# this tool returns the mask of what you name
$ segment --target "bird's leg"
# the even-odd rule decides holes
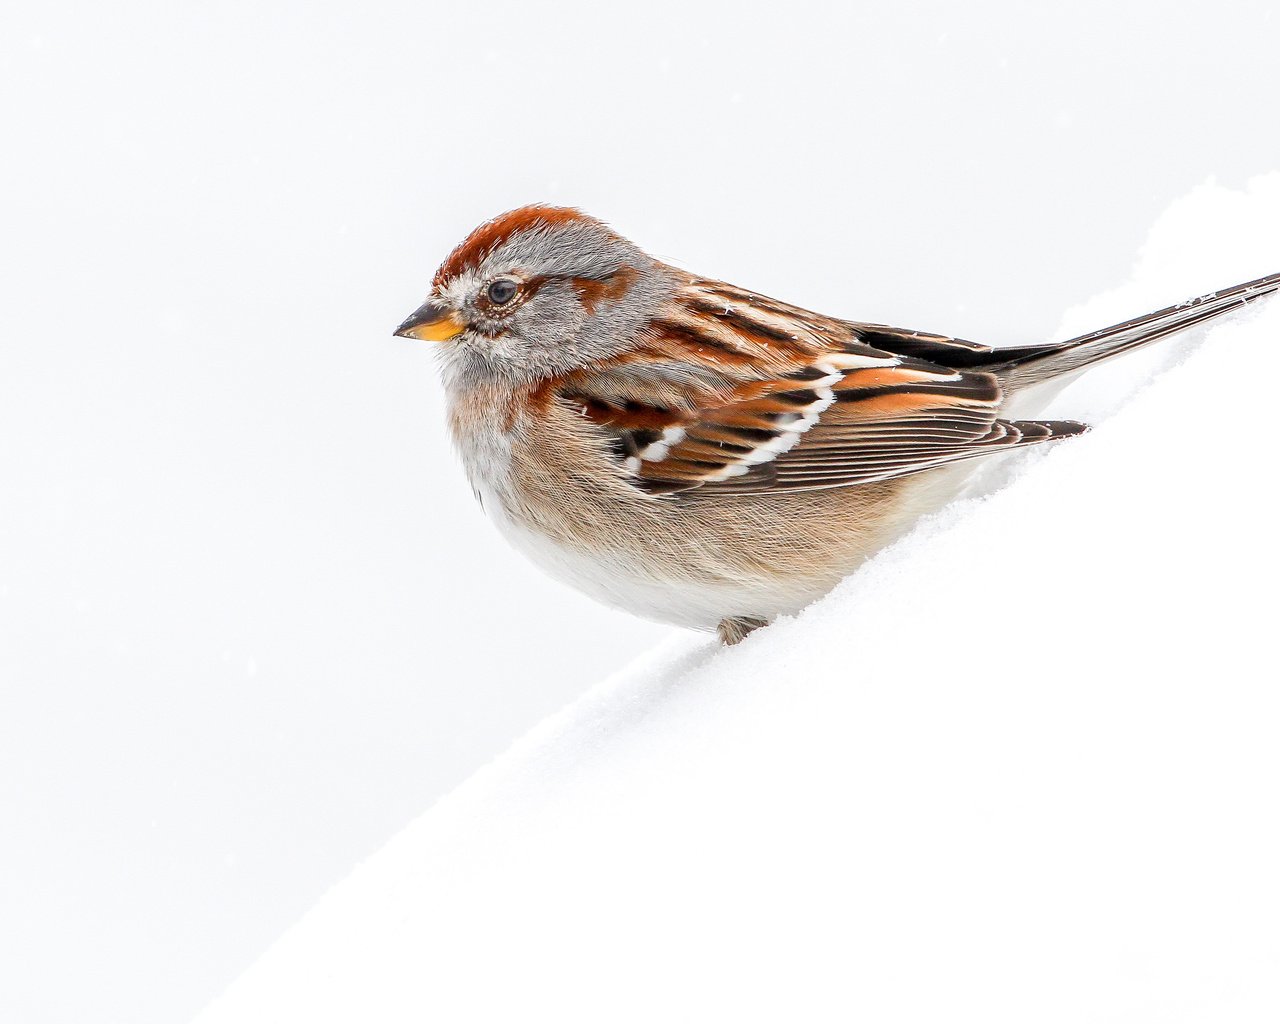
[[[717,628],[717,633],[722,643],[727,646],[735,645],[741,641],[753,631],[767,625],[767,621],[759,618],[743,616],[726,618],[721,621]]]

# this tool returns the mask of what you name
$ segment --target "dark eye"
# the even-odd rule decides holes
[[[489,284],[486,294],[490,302],[495,305],[504,305],[510,302],[515,296],[519,288],[515,281],[508,279],[498,279]]]

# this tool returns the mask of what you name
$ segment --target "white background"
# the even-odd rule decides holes
[[[535,199],[583,206],[669,260],[825,311],[1008,343],[1047,337],[1067,307],[1123,279],[1155,214],[1209,175],[1230,186],[1279,166],[1280,21],[1265,3],[1024,5],[750,5],[177,4],[8,4],[1,16],[0,309],[0,1018],[18,1021],[161,1022],[189,1017],[364,854],[548,712],[666,631],[598,608],[534,574],[486,526],[447,447],[430,349],[388,336],[423,296],[434,265],[479,220]]]

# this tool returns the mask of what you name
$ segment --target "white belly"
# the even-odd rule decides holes
[[[528,431],[501,432],[489,421],[456,435],[467,471],[488,515],[510,543],[544,571],[602,603],[655,621],[711,631],[724,619],[739,617],[770,619],[797,612],[824,594],[869,556],[904,533],[918,517],[951,499],[962,486],[969,467],[949,467],[895,482],[890,497],[872,512],[859,506],[855,488],[800,494],[720,496],[706,500],[656,500],[637,491],[623,478],[612,479],[603,463],[598,473],[583,473],[584,464],[602,457],[598,451],[563,443],[571,435],[566,425],[556,426],[555,447],[531,444]]]
[[[697,578],[694,574],[663,572],[656,560],[644,560],[627,551],[592,552],[531,529],[511,516],[496,494],[485,499],[486,511],[510,544],[550,576],[604,604],[650,620],[700,630],[713,630],[722,619],[744,614],[770,618],[793,613],[823,595],[825,586],[781,586],[771,581],[713,582]]]

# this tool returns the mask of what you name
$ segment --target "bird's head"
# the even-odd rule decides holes
[[[660,305],[674,293],[673,273],[601,222],[574,209],[535,205],[504,213],[474,230],[447,258],[434,276],[429,297],[395,332],[398,336],[444,343],[449,362],[468,372],[487,372],[515,381],[534,381],[562,374],[633,348]]]

